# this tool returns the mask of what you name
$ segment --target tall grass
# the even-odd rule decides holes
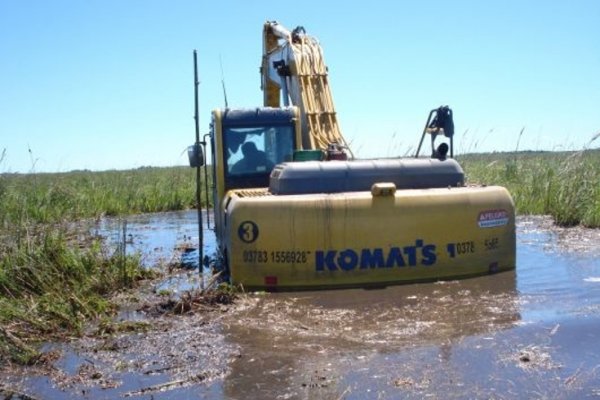
[[[547,214],[552,216],[557,224],[564,226],[582,225],[590,227],[600,227],[600,150],[584,150],[576,152],[523,152],[462,155],[459,159],[467,175],[467,182],[474,183],[505,186],[511,192],[519,214]]]
[[[59,221],[66,219],[73,220],[82,218],[124,214],[178,210],[195,207],[195,173],[193,169],[184,167],[158,168],[147,167],[134,170],[94,172],[88,171],[77,171],[66,173],[40,174],[0,174],[0,223],[28,220],[45,223]]]
[[[133,285],[138,278],[145,276],[148,272],[142,269],[137,258],[106,254],[98,242],[75,243],[67,222],[84,218],[111,215],[185,209],[195,205],[195,172],[188,168],[143,168],[138,170],[97,172],[82,171],[59,174],[0,174],[0,361],[11,360],[23,363],[32,362],[36,357],[35,342],[57,335],[75,335],[80,333],[85,320],[109,313],[113,309],[106,296],[111,292]]]
[[[104,253],[98,242],[91,242],[88,248],[82,250],[65,238],[63,229],[45,228],[29,237],[26,245],[16,246],[4,246],[0,266],[0,360],[10,360],[22,363],[32,363],[38,354],[34,346],[38,341],[55,337],[79,335],[82,331],[84,321],[110,313],[113,309],[106,296],[112,292],[130,286],[139,279],[145,276],[149,273],[141,268],[138,257],[121,258]]]

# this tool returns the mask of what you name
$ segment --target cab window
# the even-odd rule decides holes
[[[260,126],[258,127],[224,127],[225,146],[224,147],[227,175],[233,176],[256,175],[268,175],[276,164],[290,160],[294,149],[293,140],[293,126]]]

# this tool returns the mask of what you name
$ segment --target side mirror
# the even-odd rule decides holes
[[[199,167],[204,165],[204,158],[202,150],[199,143],[197,143],[187,148],[190,167],[195,168]]]

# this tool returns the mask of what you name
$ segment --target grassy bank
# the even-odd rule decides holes
[[[8,174],[0,175],[0,222],[4,225],[8,222],[18,223],[25,220],[45,223],[60,221],[66,219],[70,220],[107,215],[112,215],[179,210],[193,207],[195,203],[195,170],[184,167],[170,168],[142,168],[134,170],[93,172],[89,171],[77,171],[66,173],[44,174]]]
[[[75,242],[67,223],[78,219],[111,215],[186,209],[195,205],[195,172],[189,168],[143,168],[138,170],[97,172],[81,171],[59,174],[0,174],[0,362],[12,360],[16,362],[27,363],[35,361],[37,356],[36,345],[39,341],[79,334],[86,320],[109,314],[114,310],[107,298],[110,293],[134,285],[137,280],[148,274],[141,267],[138,258],[105,253],[98,241]]]
[[[63,229],[55,227],[45,227],[19,244],[15,242],[3,244],[0,262],[0,361],[12,361],[20,363],[31,363],[37,359],[36,344],[43,340],[79,335],[86,320],[111,314],[113,308],[107,297],[111,292],[129,287],[149,273],[141,268],[138,257],[126,257],[104,253],[99,242],[90,242],[86,248],[80,249],[78,245],[68,240]]]
[[[547,214],[552,216],[557,224],[564,226],[582,225],[590,227],[600,227],[600,149],[575,152],[529,152],[478,154],[464,155],[458,158],[467,175],[468,182],[505,186],[511,192],[519,214]]]

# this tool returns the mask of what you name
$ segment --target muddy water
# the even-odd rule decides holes
[[[158,328],[149,332],[118,336],[109,342],[94,339],[59,346],[62,355],[53,365],[65,377],[84,378],[89,364],[102,373],[95,382],[73,379],[66,384],[28,372],[7,377],[4,382],[38,398],[131,398],[178,399],[186,398],[269,399],[528,398],[583,398],[600,396],[600,230],[558,229],[544,216],[518,219],[518,265],[516,271],[461,281],[400,286],[374,290],[351,290],[247,295],[225,311],[187,316],[150,319],[141,312],[134,317],[149,321]],[[169,258],[175,245],[184,248],[197,243],[196,213],[190,212],[140,217],[128,220],[129,241],[151,259]],[[183,288],[193,287],[197,274],[183,274],[183,278],[157,284]],[[205,252],[214,248],[214,239],[208,231]]]
[[[519,218],[518,227],[518,269],[514,272],[454,282],[400,286],[374,291],[354,290],[268,296],[238,315],[227,331],[229,339],[241,345],[243,356],[231,365],[231,373],[223,383],[224,391],[230,398],[348,398],[568,398],[600,395],[600,231],[555,228],[547,218]]]

